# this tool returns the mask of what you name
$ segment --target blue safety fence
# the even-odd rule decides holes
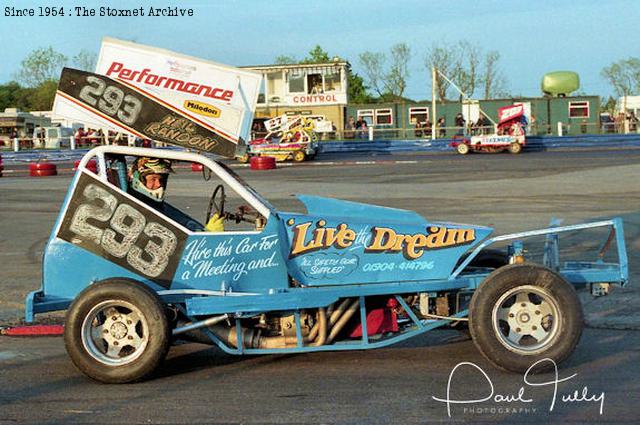
[[[59,162],[70,162],[81,159],[88,151],[90,149],[84,149],[70,150],[38,150],[20,151],[16,152],[12,151],[0,151],[5,164],[15,164],[36,162],[40,161]]]
[[[385,140],[363,141],[333,141],[320,143],[320,153],[339,153],[344,152],[361,153],[428,152],[445,152],[454,150],[449,145],[453,139],[439,139],[435,140]],[[594,135],[572,136],[533,136],[527,137],[526,151],[542,151],[560,149],[631,148],[640,148],[640,133],[631,135]]]
[[[453,139],[438,139],[436,140],[396,140],[352,141],[325,141],[319,143],[319,153],[391,153],[414,152],[451,152],[455,151],[449,145]],[[627,135],[590,135],[557,137],[559,136],[545,136],[527,137],[526,151],[539,151],[571,149],[626,148],[640,148],[640,134],[631,134]],[[89,149],[79,149],[75,150],[43,150],[21,151],[17,152],[7,151],[0,152],[5,164],[15,164],[36,162],[44,160],[54,162],[72,162],[82,158]]]

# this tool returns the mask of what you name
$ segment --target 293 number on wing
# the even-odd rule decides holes
[[[136,121],[143,105],[140,100],[131,94],[125,94],[123,90],[113,85],[109,85],[102,79],[95,76],[86,76],[87,84],[81,90],[79,94],[80,99],[104,113],[110,116],[115,117],[127,125],[133,125]]]

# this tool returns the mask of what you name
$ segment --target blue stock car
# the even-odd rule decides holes
[[[489,238],[492,228],[430,221],[414,212],[312,196],[298,196],[306,209],[306,214],[280,212],[225,165],[195,153],[111,146],[92,149],[81,161],[44,252],[42,288],[28,295],[26,309],[28,322],[38,313],[67,309],[64,342],[74,364],[89,377],[105,383],[135,382],[148,376],[162,363],[172,343],[178,340],[210,343],[231,354],[262,354],[381,348],[444,325],[467,323],[477,349],[496,366],[511,371],[523,371],[542,357],[562,361],[572,353],[582,333],[582,311],[574,286],[590,284],[593,291],[605,292],[610,284],[624,285],[629,275],[621,219],[545,229]],[[220,183],[211,183],[213,192],[204,224],[214,213],[230,222],[247,222],[249,229],[206,232],[202,223],[169,203],[152,204],[131,195],[126,171],[132,159],[145,156],[202,164],[207,178],[214,176]],[[610,229],[609,237],[593,262],[560,262],[557,241],[560,233],[601,227]],[[543,266],[525,261],[522,239],[534,236],[546,237]],[[233,191],[249,206],[232,213],[225,210],[226,192]],[[604,262],[604,255],[614,241],[617,246],[616,261]],[[91,159],[98,162],[98,173],[92,173],[86,166]],[[503,252],[486,247],[510,241]]]

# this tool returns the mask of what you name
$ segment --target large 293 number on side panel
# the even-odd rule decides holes
[[[151,278],[156,278],[164,272],[178,244],[178,239],[172,230],[155,221],[148,219],[140,210],[127,203],[122,202],[105,188],[95,183],[89,183],[82,190],[82,202],[76,207],[69,224],[69,231],[85,243],[118,260],[125,261],[129,267],[142,274]]]

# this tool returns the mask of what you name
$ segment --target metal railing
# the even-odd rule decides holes
[[[394,140],[432,140],[435,132],[435,139],[448,139],[458,136],[470,136],[484,134],[491,134],[496,131],[493,125],[478,127],[443,127],[419,128],[411,127],[407,128],[376,126],[356,130],[348,129],[317,133],[319,142],[336,140],[357,141]],[[146,147],[166,146],[166,144],[145,140],[122,137],[118,139],[114,135],[94,134],[80,137],[73,136],[49,138],[45,137],[19,137],[11,139],[0,135],[0,150],[66,149],[89,148],[102,145],[113,144]],[[630,122],[606,122],[598,123],[577,121],[568,123],[559,122],[554,124],[536,123],[529,125],[526,129],[526,136],[575,136],[593,134],[609,135],[620,134],[640,134],[640,123]],[[252,140],[266,136],[266,132],[251,132]]]
[[[103,145],[114,145],[144,147],[148,147],[165,146],[165,144],[149,140],[133,139],[126,136],[120,138],[113,136],[101,134],[95,134],[81,137],[74,136],[60,137],[32,137],[0,138],[0,149],[17,151],[24,150],[49,149],[67,149],[74,150],[80,148],[91,148]]]

